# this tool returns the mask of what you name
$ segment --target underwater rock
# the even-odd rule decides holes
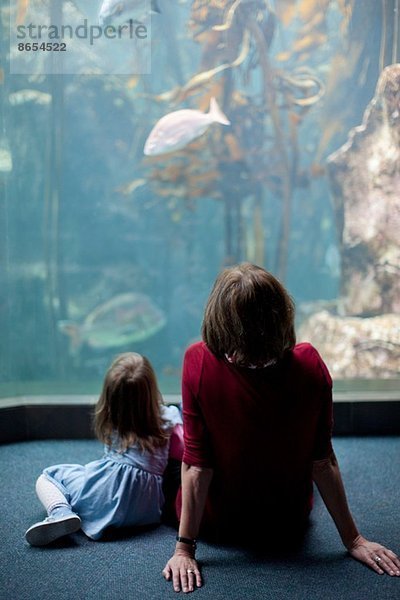
[[[400,162],[400,64],[394,64],[384,69],[379,79],[374,97],[365,111],[362,124],[350,131],[347,143],[327,158],[327,167],[332,189],[341,249],[343,287],[342,294],[345,299],[345,310],[347,314],[369,316],[380,313],[396,312],[400,310]]]
[[[321,311],[310,317],[300,328],[298,334],[299,341],[308,341],[317,347],[334,378],[342,379],[355,378],[394,378],[400,375],[400,366],[398,358],[400,347],[400,315],[394,314],[387,314],[371,318],[335,316],[326,311]]]

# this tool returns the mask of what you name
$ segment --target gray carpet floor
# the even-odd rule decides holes
[[[45,516],[34,492],[35,480],[45,466],[63,462],[85,463],[101,456],[101,447],[95,440],[80,441],[39,441],[0,446],[1,547],[0,578],[0,598],[6,600],[93,600],[157,600],[177,597],[171,585],[162,578],[161,571],[174,546],[174,529],[164,525],[152,530],[136,533],[124,531],[106,541],[92,542],[79,532],[46,548],[32,548],[23,540],[26,527]],[[317,493],[309,531],[300,550],[287,556],[274,556],[273,548],[268,557],[262,557],[242,548],[223,548],[205,543],[199,543],[198,558],[203,568],[204,586],[194,593],[197,599],[250,600],[254,599],[279,600],[400,600],[400,578],[378,575],[350,558],[343,549],[334,526]],[[337,438],[335,445],[352,510],[360,529],[365,536],[385,544],[400,554],[400,438]]]

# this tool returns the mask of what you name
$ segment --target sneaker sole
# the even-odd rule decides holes
[[[33,546],[41,546],[46,545],[64,536],[75,532],[79,530],[81,526],[81,519],[77,516],[72,516],[52,522],[35,524],[27,530],[25,537],[28,543]]]

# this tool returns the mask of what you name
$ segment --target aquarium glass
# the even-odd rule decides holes
[[[222,0],[218,2],[170,0],[141,2],[89,0],[2,0],[0,8],[0,397],[97,394],[107,365],[117,353],[133,350],[146,355],[153,362],[163,394],[179,394],[182,358],[186,347],[199,339],[204,306],[216,276],[223,267],[247,260],[271,270],[287,287],[296,302],[298,341],[310,341],[318,347],[340,389],[398,389],[400,360],[400,145],[399,2],[395,0]],[[194,111],[170,116],[147,141],[159,119],[181,109]],[[112,36],[120,26],[125,32],[117,41]]]

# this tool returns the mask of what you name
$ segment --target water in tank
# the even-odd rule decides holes
[[[249,260],[268,269],[285,284],[296,303],[297,338],[315,343],[341,388],[398,389],[400,342],[400,83],[399,1],[353,0],[157,0],[15,0],[0,6],[0,393],[2,397],[98,393],[105,369],[116,354],[131,349],[146,355],[154,364],[162,393],[179,393],[181,361],[186,347],[199,338],[204,305],[216,276],[222,267]]]

